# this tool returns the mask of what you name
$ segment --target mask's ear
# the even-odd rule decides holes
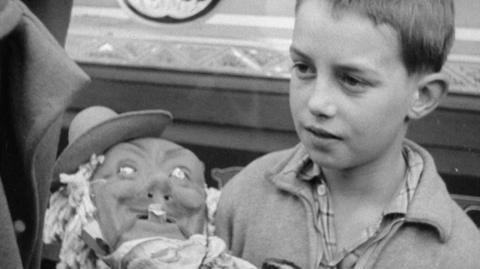
[[[409,119],[419,119],[423,117],[431,112],[438,106],[440,102],[447,93],[448,87],[448,77],[444,74],[436,73],[426,75],[421,79],[419,80],[418,85],[413,97],[412,104],[409,111],[408,116]]]

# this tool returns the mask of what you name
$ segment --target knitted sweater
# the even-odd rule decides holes
[[[320,230],[314,214],[314,202],[311,186],[307,182],[298,180],[293,168],[307,152],[301,144],[293,148],[269,154],[251,163],[224,187],[216,216],[216,230],[218,235],[225,240],[233,255],[243,258],[258,266],[267,258],[279,258],[292,261],[304,269],[317,267],[321,251],[319,242]],[[404,141],[423,158],[425,167],[418,186],[404,221],[398,222],[379,246],[360,257],[355,268],[458,268],[473,269],[480,268],[480,232],[456,203],[451,199],[441,178],[438,174],[433,160],[428,152],[412,141]]]

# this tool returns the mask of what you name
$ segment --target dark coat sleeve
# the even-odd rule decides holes
[[[88,78],[66,54],[58,43],[32,13],[18,0],[0,0],[0,114],[0,178],[0,268],[38,268],[40,263],[42,240],[43,218],[49,195],[50,174],[55,160],[63,113],[75,93],[88,82]]]

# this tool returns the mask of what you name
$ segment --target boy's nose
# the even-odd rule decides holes
[[[311,94],[309,98],[307,106],[311,113],[316,116],[321,117],[329,118],[334,116],[337,112],[337,107],[335,103],[335,95],[334,91],[332,87],[326,80],[322,79],[318,79],[315,83],[315,87],[312,89]]]

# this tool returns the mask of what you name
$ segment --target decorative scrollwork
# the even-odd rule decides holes
[[[143,20],[159,23],[173,23],[189,21],[193,20],[208,13],[220,0],[118,0],[121,6],[128,11],[128,13],[132,14]]]

